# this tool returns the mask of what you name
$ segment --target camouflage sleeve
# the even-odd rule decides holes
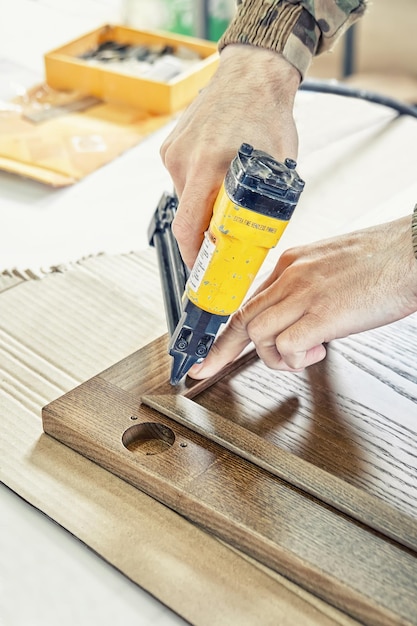
[[[336,41],[365,11],[367,0],[238,0],[236,13],[228,28],[219,42],[219,50],[232,43],[241,43],[271,49],[279,52],[298,69],[302,77],[305,76],[313,56],[331,49]]]

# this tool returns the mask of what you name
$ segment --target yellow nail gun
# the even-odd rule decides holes
[[[297,174],[295,161],[287,158],[284,163],[278,162],[265,152],[256,150],[248,144],[242,144],[227,173],[214,205],[212,218],[197,258],[186,283],[182,304],[182,314],[169,342],[169,353],[173,358],[171,384],[177,385],[194,363],[202,361],[207,355],[214,341],[220,326],[226,322],[229,316],[239,308],[269,250],[277,244],[289,221],[296,206],[305,183]]]

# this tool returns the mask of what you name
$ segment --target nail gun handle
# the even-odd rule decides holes
[[[188,276],[188,270],[181,257],[177,243],[172,233],[171,226],[179,203],[176,195],[165,192],[162,196],[156,209],[148,229],[148,241],[156,250],[168,329],[170,336],[174,333],[182,314],[182,298]]]

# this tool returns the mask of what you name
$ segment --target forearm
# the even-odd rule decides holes
[[[219,43],[219,50],[232,43],[240,43],[270,49],[280,53],[293,65],[297,68],[303,78],[305,76],[313,56],[331,49],[341,34],[363,15],[368,0],[345,0],[343,11],[336,0],[317,1],[313,0],[237,0],[237,11],[231,23]]]

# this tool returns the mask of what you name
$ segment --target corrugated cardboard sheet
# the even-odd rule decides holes
[[[164,333],[166,326],[157,266],[153,249],[139,254],[94,257],[45,275],[5,273],[1,276],[0,315],[1,408],[0,467],[2,481],[29,502],[55,520],[126,575],[194,624],[354,624],[351,620],[281,577],[254,563],[152,499],[46,435],[42,431],[40,412],[42,406]]]

